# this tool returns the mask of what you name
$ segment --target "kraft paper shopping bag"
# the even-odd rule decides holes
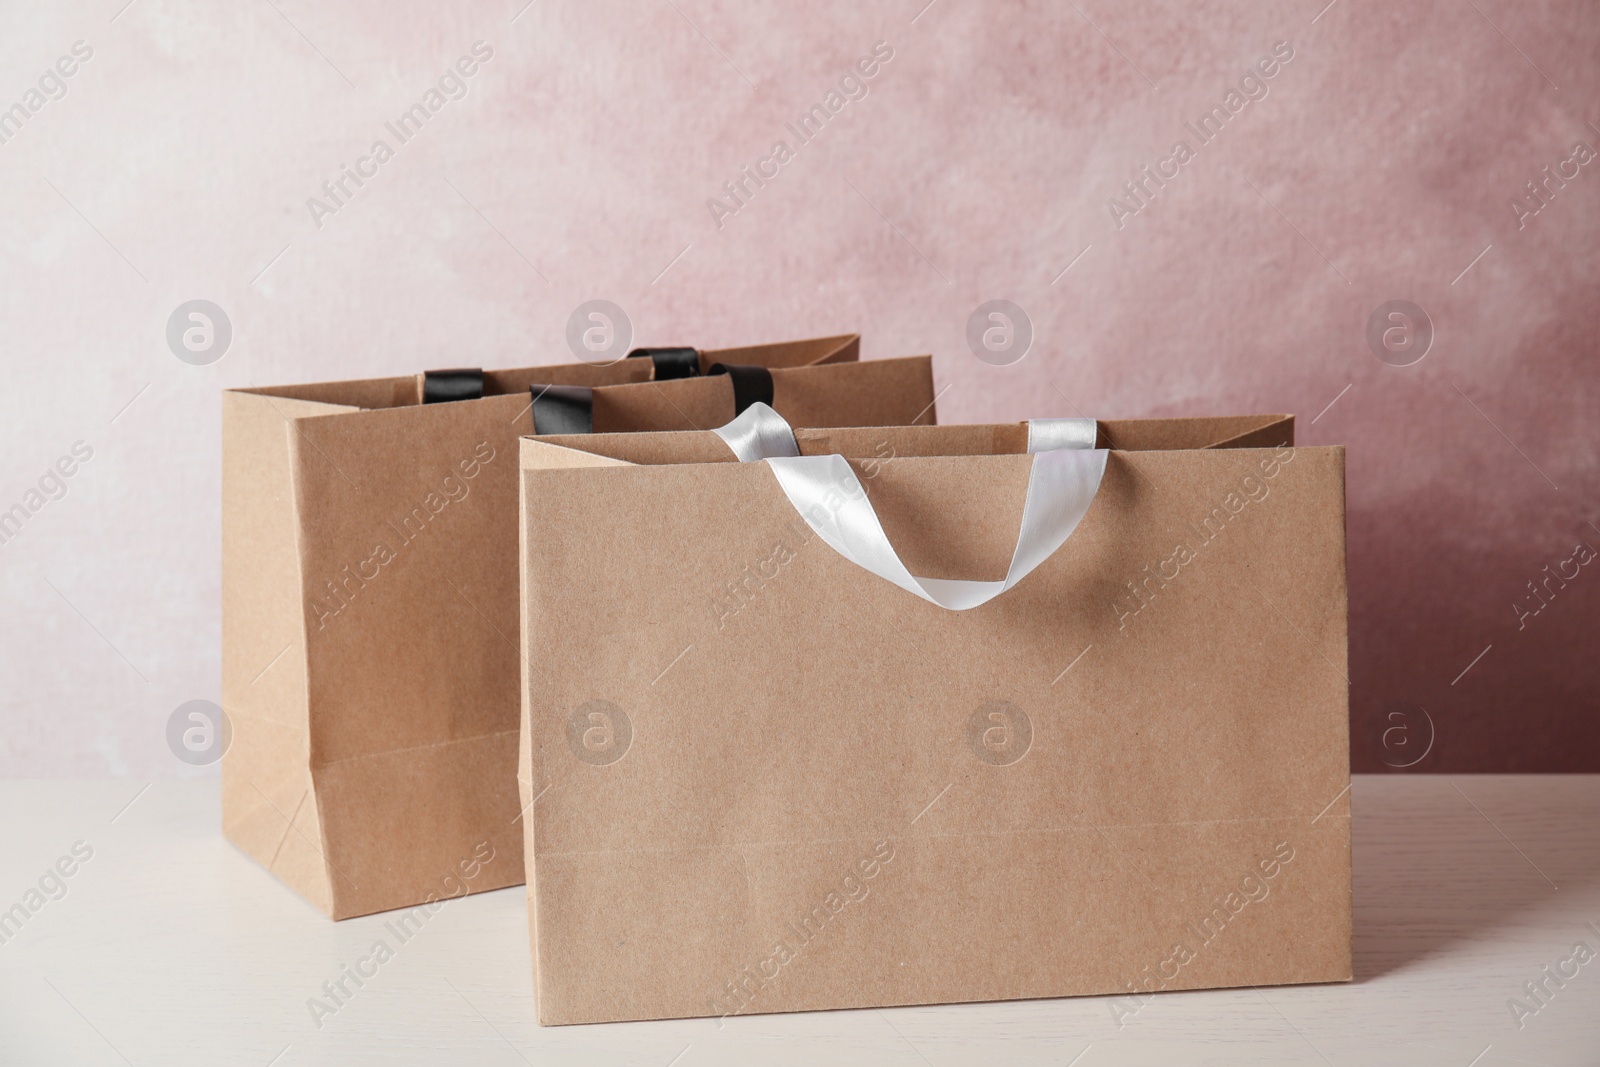
[[[223,760],[223,823],[227,837],[327,914],[341,918],[521,883],[524,878],[515,770],[518,708],[517,437],[553,426],[614,431],[664,429],[682,424],[680,410],[721,423],[766,393],[794,419],[827,424],[933,420],[933,390],[928,356],[857,363],[858,339],[852,335],[719,351],[659,349],[603,367],[584,364],[499,371],[461,370],[398,378],[231,391],[224,395],[223,558],[223,706],[233,726],[233,743]]]
[[[522,442],[523,738],[520,768],[535,984],[540,1022],[552,1024],[1111,993],[1113,1012],[1135,1013],[1156,990],[1348,980],[1351,972],[1343,449],[1294,447],[1290,416],[1124,421],[1049,420],[1015,425],[797,430],[787,451],[744,431],[539,438]]]

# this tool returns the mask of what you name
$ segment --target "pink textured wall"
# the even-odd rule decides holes
[[[218,692],[218,390],[230,386],[411,372],[429,366],[567,361],[566,318],[581,301],[605,297],[627,310],[638,341],[711,345],[861,329],[868,357],[935,352],[942,421],[1295,411],[1302,443],[1348,445],[1353,739],[1356,769],[1600,771],[1599,563],[1585,565],[1519,628],[1518,599],[1584,542],[1600,549],[1596,434],[1600,164],[1564,163],[1600,141],[1600,20],[1580,2],[1194,2],[733,4],[699,0],[504,0],[434,4],[108,0],[7,6],[0,46],[0,105],[27,112],[0,148],[0,304],[7,340],[0,509],[21,500],[78,440],[93,454],[0,550],[1,773],[180,774],[161,733],[173,707]],[[230,350],[209,367],[179,362],[163,337],[172,310],[198,297],[221,305],[234,327]],[[991,298],[1022,306],[1036,338],[1020,362],[991,367],[967,350],[967,317]],[[1393,367],[1368,348],[1368,314],[1396,298],[1425,309],[1436,335],[1420,363]],[[785,130],[880,42],[893,53],[808,144]],[[481,40],[492,54],[405,144],[385,129]],[[1203,145],[1187,128],[1277,48],[1294,56],[1240,95],[1222,133]],[[734,214],[706,202],[784,140],[792,158]],[[394,151],[334,212],[306,205],[380,139]],[[1194,153],[1148,201],[1109,205],[1143,164],[1158,168],[1181,139]],[[1578,169],[1535,214],[1511,206],[1545,167]],[[58,82],[45,74],[81,40],[93,53]]]

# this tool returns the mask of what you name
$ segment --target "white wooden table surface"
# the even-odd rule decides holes
[[[1466,1067],[1600,1064],[1600,956],[1558,984],[1546,977],[1583,942],[1600,954],[1600,777],[1482,777],[1364,776],[1354,782],[1355,982],[1344,985],[1161,994],[1119,1028],[1105,997],[543,1029],[534,1020],[523,889],[516,888],[451,901],[319,1029],[306,1002],[371,946],[384,915],[331,923],[221,839],[215,779],[157,782],[0,782],[0,911],[45,883],[42,906],[0,946],[0,1063],[93,1065],[528,1064],[699,1066],[714,1064],[1045,1064],[1078,1067],[1144,1064],[1301,1064]],[[1514,997],[1538,1010],[1515,1020],[1507,1002]],[[1535,1002],[1523,986],[1543,979],[1547,993]],[[50,877],[64,857],[71,877]]]

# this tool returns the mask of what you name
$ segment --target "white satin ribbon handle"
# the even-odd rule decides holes
[[[1097,420],[1085,418],[1032,419],[1028,423],[1028,453],[1035,454],[1062,449],[1078,449],[1091,450],[1096,447],[1098,436],[1098,425]]]
[[[712,431],[722,438],[740,462],[750,462],[775,457],[798,457],[799,451],[794,433],[786,420],[767,404],[756,401],[729,423]]]
[[[787,497],[815,534],[847,560],[929,602],[953,611],[977,607],[1011,588],[1058,550],[1087,513],[1103,477],[1108,452],[1097,448],[1097,422],[1092,419],[1030,420],[1028,450],[1033,456],[1017,544],[1005,578],[997,582],[919,578],[909,572],[890,543],[872,505],[849,463],[840,455],[800,456],[795,436],[786,421],[766,404],[757,403],[716,432],[742,462],[766,461]]]

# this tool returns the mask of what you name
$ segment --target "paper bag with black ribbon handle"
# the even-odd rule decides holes
[[[538,1019],[556,1024],[1100,994],[1121,1023],[1163,990],[1347,980],[1352,975],[1343,449],[1294,447],[1291,416],[1244,417],[797,431],[792,438],[743,424],[708,433],[538,438],[522,442],[524,697],[521,778]]]
[[[517,437],[540,430],[659,430],[727,422],[744,404],[767,400],[798,421],[829,425],[934,421],[929,357],[857,362],[859,338],[850,335],[728,350],[656,349],[604,366],[581,364],[494,371],[458,370],[395,378],[231,391],[224,395],[223,556],[223,703],[233,738],[223,762],[223,820],[226,836],[326,913],[339,919],[522,882],[515,767],[518,708]],[[669,561],[680,547],[662,544],[655,554]]]

